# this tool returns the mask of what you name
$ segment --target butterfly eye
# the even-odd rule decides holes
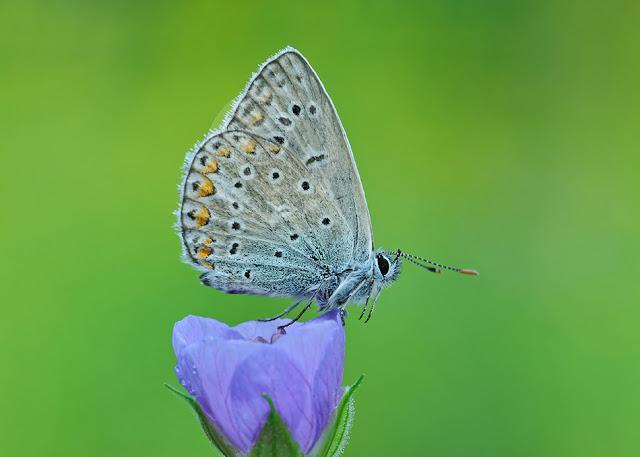
[[[384,255],[380,254],[379,253],[376,257],[378,267],[382,275],[385,276],[388,274],[390,268],[390,264],[388,260]]]

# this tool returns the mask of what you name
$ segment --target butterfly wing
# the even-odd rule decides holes
[[[351,259],[351,248],[354,243],[353,236],[341,209],[322,180],[313,175],[298,153],[277,142],[243,130],[230,130],[209,137],[194,149],[187,162],[187,169],[182,187],[182,201],[178,217],[185,259],[204,272],[201,277],[204,283],[227,292],[283,296],[312,296],[322,283],[323,274],[331,267],[337,265],[346,268]]]
[[[350,146],[334,106],[317,75],[305,58],[295,49],[287,48],[263,64],[254,76],[232,110],[226,124],[227,129],[241,129],[271,140],[288,148],[307,168],[307,173],[321,183],[327,192],[327,197],[339,210],[351,231],[353,244],[350,249],[354,264],[360,264],[370,257],[372,249],[372,239],[370,218],[362,186]]]

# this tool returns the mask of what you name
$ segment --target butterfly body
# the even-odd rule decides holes
[[[321,310],[343,308],[349,303],[364,303],[371,297],[377,298],[382,289],[398,276],[400,259],[382,251],[374,251],[368,208],[351,149],[334,106],[316,74],[304,57],[296,49],[286,48],[263,64],[236,101],[219,129],[209,133],[187,156],[178,215],[178,226],[185,260],[203,272],[200,278],[204,284],[226,292],[286,297],[315,301]]]

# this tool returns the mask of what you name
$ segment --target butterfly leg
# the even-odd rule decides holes
[[[372,316],[373,312],[375,309],[375,300],[372,304],[372,305],[369,310],[367,317],[364,322],[365,324],[369,321]]]
[[[277,315],[271,318],[265,319],[258,319],[259,322],[270,322],[278,319],[284,316],[293,310],[302,303],[303,300],[298,300],[293,303],[293,304]]]
[[[346,322],[345,320],[347,316],[347,312],[346,308],[340,308],[339,313],[341,321],[343,328],[346,324]]]
[[[364,316],[368,306],[370,297],[367,297],[367,298],[364,305],[360,315],[359,318],[359,320],[362,320],[363,316]]]
[[[379,297],[382,291],[381,287],[377,292],[375,297],[369,310],[368,315],[364,323],[366,323],[370,320],[375,309],[376,304]]]
[[[285,329],[289,326],[298,321],[303,315],[311,306],[314,300],[310,300],[296,317],[286,324],[283,325],[278,327],[278,329],[282,334],[286,333]]]

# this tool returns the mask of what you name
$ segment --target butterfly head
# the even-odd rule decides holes
[[[400,256],[391,253],[381,249],[379,249],[375,252],[374,267],[374,277],[383,287],[394,281],[399,276],[401,264]]]

